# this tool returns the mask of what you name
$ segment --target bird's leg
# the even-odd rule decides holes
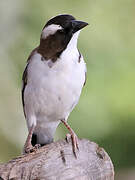
[[[34,151],[39,148],[39,145],[32,146],[31,140],[32,142],[32,137],[35,127],[36,126],[32,125],[29,131],[29,133],[26,140],[23,151],[23,154],[29,153]]]
[[[78,139],[77,136],[70,126],[68,124],[65,120],[61,120],[61,121],[65,126],[69,130],[71,137],[72,140],[73,153],[74,153],[75,157],[78,157],[76,156],[76,151],[78,149],[79,150],[79,146],[78,146]],[[69,140],[67,139],[67,140]],[[68,137],[67,137],[68,138]]]

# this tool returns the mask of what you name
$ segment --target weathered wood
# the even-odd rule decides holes
[[[23,155],[12,160],[7,163],[0,165],[0,175],[1,179],[8,180],[65,180],[114,180],[114,170],[113,165],[110,158],[106,152],[95,143],[85,139],[81,139],[83,140],[79,140],[79,150],[77,153],[77,157],[76,159],[72,151],[72,146],[71,142],[68,143],[64,140],[58,141],[51,144],[45,146],[39,149],[35,152],[29,154]]]

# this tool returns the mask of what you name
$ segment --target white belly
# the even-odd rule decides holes
[[[85,79],[85,75],[86,69],[85,64],[82,57],[80,64],[78,61],[78,51],[76,51],[73,56],[68,58],[63,54],[60,59],[57,60],[57,62],[53,63],[51,68],[47,64],[52,62],[48,61],[40,61],[41,57],[40,54],[36,54],[33,58],[29,65],[28,70],[28,80],[27,85],[25,89],[24,95],[25,107],[26,118],[28,123],[28,129],[33,123],[37,125],[36,126],[37,131],[46,128],[50,127],[55,130],[57,126],[61,119],[67,119],[70,113],[77,103],[79,99],[81,92]],[[65,57],[63,60],[63,55]]]

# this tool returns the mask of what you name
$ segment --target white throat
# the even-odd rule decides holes
[[[77,48],[77,42],[80,31],[80,30],[76,32],[71,39],[68,44],[66,49],[71,49],[69,50],[76,48]]]
[[[69,60],[72,61],[76,61],[77,63],[79,54],[78,51],[77,46],[77,42],[80,31],[79,31],[75,33],[68,44],[66,48],[62,53],[60,57],[60,58],[64,60],[61,61],[65,62],[63,61],[67,61],[68,65],[69,64]]]

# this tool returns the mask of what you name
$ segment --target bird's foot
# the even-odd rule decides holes
[[[27,154],[33,152],[34,152],[38,149],[40,149],[38,148],[42,145],[38,144],[34,145],[36,146],[32,146],[31,142],[32,140],[32,135],[34,131],[35,127],[33,124],[29,131],[29,133],[26,140],[23,151],[23,154]]]
[[[24,153],[22,154],[28,154],[34,151],[34,146],[32,146],[31,144],[29,145],[28,146],[24,148]]]
[[[78,138],[75,133],[71,133],[73,134],[67,134],[66,136],[66,140],[68,144],[70,142],[70,138],[72,140],[72,144],[73,152],[76,158],[77,158],[77,150],[79,150],[79,144],[78,146],[79,142],[78,144]]]
[[[34,152],[35,152],[42,146],[39,144],[34,145],[36,146],[32,146],[32,144],[27,145],[24,149],[24,154],[28,154]]]
[[[67,134],[66,137],[66,141],[69,142],[70,137],[72,141],[72,144],[73,152],[76,158],[77,158],[77,150],[79,150],[78,136],[77,138],[77,136],[72,129],[67,123],[66,121],[62,120],[61,120],[67,128],[69,130],[70,134]]]

